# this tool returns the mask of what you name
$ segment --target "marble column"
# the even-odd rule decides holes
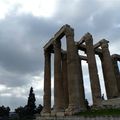
[[[117,87],[115,74],[113,68],[112,62],[110,54],[108,47],[108,41],[104,40],[100,41],[100,42],[102,50],[102,57],[103,55],[102,61],[105,77],[105,83],[106,91],[108,99],[117,97],[118,95],[118,88]]]
[[[80,104],[81,110],[86,110],[87,109],[85,103],[85,94],[84,87],[83,78],[82,65],[81,66],[82,62],[81,64],[82,61],[79,55],[78,56],[79,62],[78,66],[79,66],[78,70],[79,68],[78,72],[79,78],[79,83],[80,93],[79,91],[80,95]]]
[[[54,110],[56,113],[59,112],[63,112],[64,110],[64,101],[63,96],[64,98],[63,93],[63,83],[62,79],[61,64],[61,41],[59,40],[55,40],[54,43]]]
[[[80,100],[79,89],[79,85],[78,70],[77,72],[78,68],[77,69],[78,65],[78,62],[77,49],[75,45],[74,38],[74,31],[73,29],[68,27],[65,32],[67,44],[67,65],[68,79],[68,83],[69,99],[69,105],[67,109],[65,110],[65,114],[68,115],[72,115],[76,113],[80,112]]]
[[[88,32],[85,36],[84,41],[85,39],[86,48],[86,52],[87,56],[88,64],[90,79],[92,94],[93,104],[94,106],[98,106],[101,100],[101,92],[99,79],[98,74],[97,67],[96,63],[94,50],[93,41],[92,35],[89,33]]]
[[[117,61],[117,58],[113,55],[111,56],[114,70],[115,75],[117,82],[117,86],[119,93],[120,96],[120,78],[119,69]]]
[[[43,107],[42,114],[45,115],[49,115],[51,111],[51,55],[50,51],[46,50],[47,51],[44,51],[45,60],[44,69],[44,92],[43,103]]]
[[[68,80],[67,75],[68,77],[67,70],[67,54],[66,53],[62,53],[62,75],[63,85],[64,95],[64,99],[63,97],[64,101],[64,105],[65,109],[68,107],[69,101],[68,86]]]

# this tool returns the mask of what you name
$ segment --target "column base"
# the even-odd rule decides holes
[[[51,115],[51,113],[41,113],[41,116],[46,117],[52,116]]]
[[[64,116],[64,109],[53,109],[51,112],[51,116]]]
[[[41,116],[46,116],[46,117],[51,115],[51,112],[43,108],[43,110],[41,112]]]
[[[99,109],[99,108],[101,105],[102,99],[98,99],[96,103],[93,103],[92,109]]]
[[[75,106],[71,105],[73,106],[70,105],[69,106],[65,111],[65,116],[69,116],[74,115],[80,112],[81,110],[79,106]]]
[[[56,116],[61,117],[65,116],[65,113],[63,112],[58,112],[57,111]]]
[[[56,111],[54,110],[51,111],[51,116],[56,116]]]

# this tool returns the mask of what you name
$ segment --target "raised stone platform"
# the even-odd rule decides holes
[[[73,116],[75,117],[72,116],[70,117],[39,117],[35,119],[38,120],[120,120],[120,117],[118,116],[113,116],[115,117],[111,116],[103,116],[99,117],[101,116],[97,117],[79,117]]]
[[[120,108],[120,98],[113,98],[115,99],[103,100],[101,103],[102,108],[115,108],[113,109],[118,108]]]

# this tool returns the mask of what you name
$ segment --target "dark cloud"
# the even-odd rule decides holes
[[[6,74],[0,75],[0,84],[5,85],[8,87],[16,87],[20,86],[18,87],[24,86],[31,82],[31,77],[30,76],[28,77],[29,76],[24,76],[23,74],[23,76],[16,74],[18,75],[12,75],[12,73],[8,75],[9,74]]]
[[[75,40],[79,40],[82,35],[84,35],[84,33],[89,32],[93,34],[91,35],[95,35],[95,38],[100,38],[104,37],[110,39],[108,40],[113,41],[112,37],[113,38],[115,37],[120,38],[119,30],[120,28],[115,28],[114,25],[119,24],[120,24],[120,17],[119,13],[120,5],[118,1],[115,2],[111,1],[109,2],[97,0],[87,1],[89,0],[72,0],[72,2],[69,2],[69,0],[63,1],[64,0],[59,0],[59,4],[58,4],[55,18],[61,23],[64,24],[68,23],[69,24],[75,29]]]
[[[8,70],[16,72],[25,73],[33,72],[39,70],[43,70],[43,47],[45,44],[50,38],[53,33],[57,28],[58,27],[53,21],[40,18],[37,18],[31,15],[24,15],[20,16],[7,16],[5,20],[1,20],[0,23],[1,28],[0,29],[0,56],[1,54],[0,60],[0,64],[5,68]]]

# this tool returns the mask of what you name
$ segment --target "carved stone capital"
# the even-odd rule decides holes
[[[100,41],[101,47],[104,48],[108,48],[109,47],[108,44],[110,42],[106,40],[104,39]]]
[[[59,40],[55,40],[53,44],[54,49],[60,49],[61,47],[61,41]]]
[[[74,29],[70,28],[66,28],[65,33],[66,37],[74,37]]]
[[[51,54],[52,53],[48,50],[44,50],[44,54],[45,58],[50,56]]]
[[[84,41],[88,43],[89,42],[93,42],[93,39],[91,34],[90,33],[86,33],[83,37]]]
[[[114,53],[112,56],[111,54],[111,58],[116,61],[117,61],[117,57]]]

